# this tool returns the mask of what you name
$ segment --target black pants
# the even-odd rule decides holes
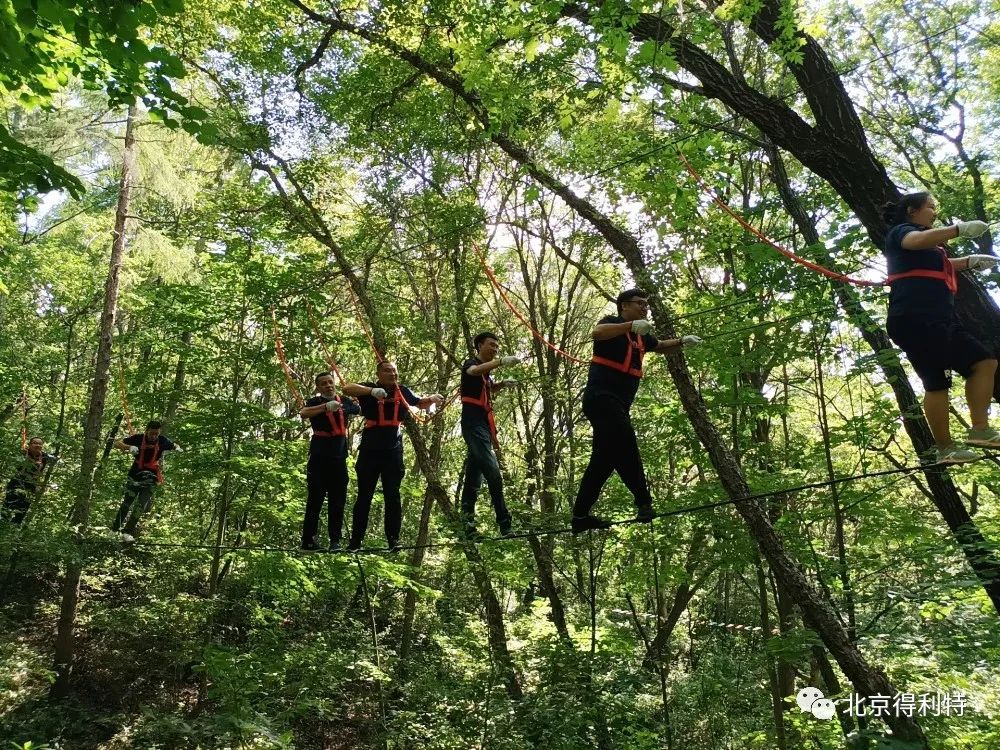
[[[120,507],[112,525],[114,531],[123,530],[126,534],[134,535],[141,515],[148,512],[151,506],[155,490],[157,486],[156,475],[148,471],[143,471],[135,476],[129,475],[126,479],[125,489]]]
[[[359,548],[364,540],[368,525],[371,504],[378,481],[381,477],[384,502],[384,526],[387,543],[389,547],[396,545],[399,539],[402,519],[400,487],[405,474],[402,446],[389,450],[362,449],[359,453],[356,465],[357,485],[357,500],[353,509],[350,548]]]
[[[651,504],[652,500],[640,456],[637,440],[628,410],[622,402],[612,397],[605,396],[583,401],[583,411],[593,428],[593,444],[591,458],[584,472],[573,509],[573,515],[579,517],[588,515],[598,499],[602,488],[613,472],[617,471],[623,482],[633,495],[637,506]]]
[[[477,495],[484,478],[488,486],[495,513],[498,526],[503,532],[511,528],[511,518],[504,501],[501,470],[494,450],[488,425],[484,423],[475,425],[462,425],[461,431],[468,449],[465,465],[465,476],[461,499],[461,508],[464,520],[471,525],[474,521]]]
[[[16,525],[21,525],[28,511],[35,488],[27,486],[13,478],[7,485],[3,508],[3,518]]]
[[[332,456],[310,456],[307,468],[307,499],[302,534],[302,544],[314,544],[319,522],[320,514],[325,500],[328,504],[328,530],[330,545],[337,544],[341,541],[348,483],[348,475],[346,455]]]

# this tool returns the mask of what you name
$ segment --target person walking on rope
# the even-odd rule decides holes
[[[497,336],[491,332],[482,332],[475,337],[473,344],[477,354],[463,363],[461,378],[461,399],[462,403],[461,432],[467,446],[464,483],[461,498],[461,510],[467,538],[474,541],[481,538],[475,526],[475,506],[478,492],[484,479],[487,483],[501,536],[509,536],[513,533],[512,520],[504,501],[501,471],[495,448],[498,444],[492,402],[493,394],[502,389],[515,386],[517,382],[511,379],[495,382],[489,374],[500,367],[514,365],[520,361],[518,357],[511,355],[497,358],[500,348]]]
[[[891,289],[886,328],[892,341],[904,351],[925,389],[923,409],[936,445],[934,457],[938,463],[959,463],[979,459],[978,454],[953,443],[949,423],[949,391],[951,380],[948,371],[955,370],[966,379],[965,390],[972,423],[967,432],[965,443],[987,447],[1000,447],[1000,432],[990,427],[988,420],[997,363],[995,355],[962,326],[956,316],[953,299],[957,290],[957,271],[991,269],[999,262],[996,256],[976,254],[953,260],[949,259],[945,242],[955,238],[976,238],[985,233],[990,225],[981,221],[961,221],[943,228],[932,228],[937,216],[937,203],[927,191],[904,195],[897,203],[887,203],[883,217],[889,226],[885,248]]]
[[[43,451],[44,443],[42,437],[33,437],[28,441],[23,457],[14,474],[7,484],[3,507],[2,518],[17,526],[21,525],[29,509],[32,500],[38,492],[38,485],[45,467],[58,461],[58,457]]]
[[[366,417],[356,464],[357,485],[357,498],[352,515],[352,530],[348,551],[359,551],[367,531],[371,504],[377,484],[381,477],[384,502],[384,529],[388,548],[393,551],[398,549],[402,518],[400,487],[405,474],[401,424],[410,415],[410,406],[425,409],[433,405],[440,406],[443,400],[439,393],[418,398],[409,388],[399,384],[397,367],[392,361],[384,360],[377,365],[377,381],[343,385],[343,393],[358,399],[362,414]]]
[[[590,514],[605,483],[616,470],[634,497],[640,521],[647,522],[653,519],[652,499],[642,463],[637,439],[630,417],[630,409],[637,392],[642,374],[643,357],[647,352],[666,353],[685,345],[701,344],[701,338],[691,335],[661,341],[650,334],[651,323],[646,320],[649,308],[647,293],[639,289],[628,289],[617,296],[616,303],[618,314],[603,317],[592,331],[593,353],[582,401],[583,411],[593,428],[592,454],[583,475],[573,508],[572,531],[576,533],[591,529],[609,528],[610,521]]]
[[[307,499],[303,524],[301,545],[303,550],[320,550],[315,538],[318,528],[319,518],[323,503],[327,500],[329,545],[330,552],[341,550],[344,511],[349,480],[347,465],[347,417],[361,413],[359,405],[352,399],[337,395],[334,377],[331,372],[322,372],[316,376],[315,383],[318,394],[308,400],[300,411],[300,416],[310,421],[312,430],[306,474],[307,478]]]
[[[134,539],[140,516],[151,508],[155,487],[163,482],[162,467],[163,454],[167,451],[183,451],[180,447],[161,434],[162,424],[154,420],[147,423],[144,433],[139,433],[114,442],[114,447],[130,453],[135,457],[128,473],[122,502],[112,525],[112,531],[121,532],[123,541],[130,542]]]

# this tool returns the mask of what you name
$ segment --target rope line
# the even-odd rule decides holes
[[[863,479],[909,473],[917,471],[942,471],[953,464],[919,464],[910,466],[840,477],[707,503],[682,507],[653,514],[649,522],[633,517],[611,520],[611,526],[616,527],[647,523],[660,518],[668,518],[786,494],[821,488]],[[367,547],[356,553],[343,550],[329,554],[365,554],[458,547],[470,544],[495,543],[523,539],[558,536],[573,533],[571,527],[559,527],[550,529],[535,529],[506,536],[485,537],[473,542],[465,540],[453,540],[427,543],[422,545],[401,545],[394,547]],[[216,549],[218,545],[208,544],[176,543],[136,541],[128,546],[146,547],[196,549]],[[305,553],[301,548],[263,545],[249,545],[240,547],[225,547],[226,551]],[[996,454],[988,454],[966,463],[970,464],[991,459]]]
[[[304,407],[305,403],[301,393],[297,387],[293,372],[287,362],[285,354],[284,347],[274,308],[272,306],[271,313],[273,325],[275,348],[277,356],[288,385],[293,395],[300,410]]]
[[[535,329],[529,321],[514,305],[510,300],[491,267],[487,263],[484,255],[477,246],[473,244],[473,250],[480,262],[492,285],[506,305],[510,310],[532,334],[535,338],[547,347],[567,359],[577,364],[589,364],[586,360],[580,359],[560,348],[546,339],[544,335]]]
[[[888,281],[873,281],[853,278],[806,259],[798,255],[777,243],[755,227],[727,204],[696,170],[679,148],[675,152],[687,171],[708,197],[718,206],[744,228],[774,250],[793,261],[815,272],[832,279],[862,287],[877,287],[884,286]]]
[[[119,385],[122,408],[126,423],[126,427],[130,435],[134,434],[133,424],[128,406],[126,391],[125,378],[123,363],[121,357],[118,357],[119,373]]]
[[[21,414],[21,451],[26,452],[28,444],[28,433],[27,429],[28,417],[28,400],[26,390],[22,389],[22,392],[20,400]]]
[[[306,300],[306,308],[308,319],[319,344],[323,352],[328,366],[337,376],[339,383],[342,385],[345,381],[337,366],[336,361],[327,347],[323,336],[316,320],[310,303]]]
[[[352,286],[349,283],[347,286],[355,313],[356,313],[356,318],[363,330],[373,352],[374,352],[379,363],[385,362],[385,358],[376,345],[372,333],[369,329],[365,321],[365,317],[362,313],[360,306]]]

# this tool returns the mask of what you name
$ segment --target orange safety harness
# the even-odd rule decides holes
[[[942,270],[926,269],[914,269],[889,275],[886,281],[890,285],[901,279],[910,278],[927,278],[939,280],[945,283],[951,293],[956,295],[958,286],[957,281],[957,275],[953,264],[943,247],[936,248],[941,255],[943,266]]]
[[[626,333],[627,347],[624,360],[622,362],[595,355],[591,358],[591,363],[601,365],[632,376],[641,378],[643,374],[642,362],[646,349],[642,335]],[[639,353],[639,368],[632,367],[633,353],[636,349]]]
[[[492,441],[496,447],[498,445],[497,432],[492,402],[491,385],[491,379],[486,373],[480,376],[482,380],[482,386],[480,396],[478,397],[467,396],[463,394],[461,398],[462,403],[481,407],[486,413]]]
[[[154,444],[148,444],[144,433],[136,462],[140,470],[154,472],[157,478],[157,483],[163,484],[163,477],[161,468],[159,463],[160,449],[159,437]],[[145,459],[146,453],[146,448],[149,445],[153,448],[151,457],[148,461]]]
[[[331,437],[346,436],[346,419],[343,408],[340,409],[334,412],[326,411],[325,415],[330,425],[330,431],[313,429],[312,437]],[[343,406],[343,402],[338,395],[333,398]]]
[[[402,422],[401,410],[404,405],[408,409],[409,405],[404,402],[401,396],[401,390],[399,385],[396,385],[391,402],[392,408],[392,417],[386,415],[386,404],[388,399],[376,400],[377,412],[377,419],[367,418],[365,424],[365,429],[369,429],[379,427],[399,427]]]

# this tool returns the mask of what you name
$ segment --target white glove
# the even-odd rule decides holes
[[[985,222],[978,220],[960,221],[955,224],[958,230],[958,236],[961,237],[975,238],[980,236],[989,230],[989,225]]]
[[[174,445],[174,449],[173,450],[177,453],[183,453],[184,449],[179,445],[175,443]]]
[[[698,345],[703,343],[703,340],[699,337],[695,335],[686,335],[680,338],[681,344],[688,345]]]
[[[631,327],[631,331],[640,335],[648,334],[652,329],[652,325],[648,320],[642,319],[632,320]]]
[[[520,357],[513,355],[508,355],[500,358],[500,362],[501,366],[508,366],[515,365],[520,363]]]
[[[139,455],[140,450],[138,446],[131,445],[130,447],[129,445],[129,451],[132,455],[137,456]]]
[[[388,395],[386,390],[380,387],[376,387],[371,389],[371,396],[379,400],[385,399]]]
[[[336,412],[341,410],[342,406],[340,402],[336,400],[331,400],[326,402],[325,407],[327,412]]]
[[[978,254],[967,256],[968,265],[968,269],[973,270],[982,270],[991,268],[1000,263],[1000,258],[992,255]]]

